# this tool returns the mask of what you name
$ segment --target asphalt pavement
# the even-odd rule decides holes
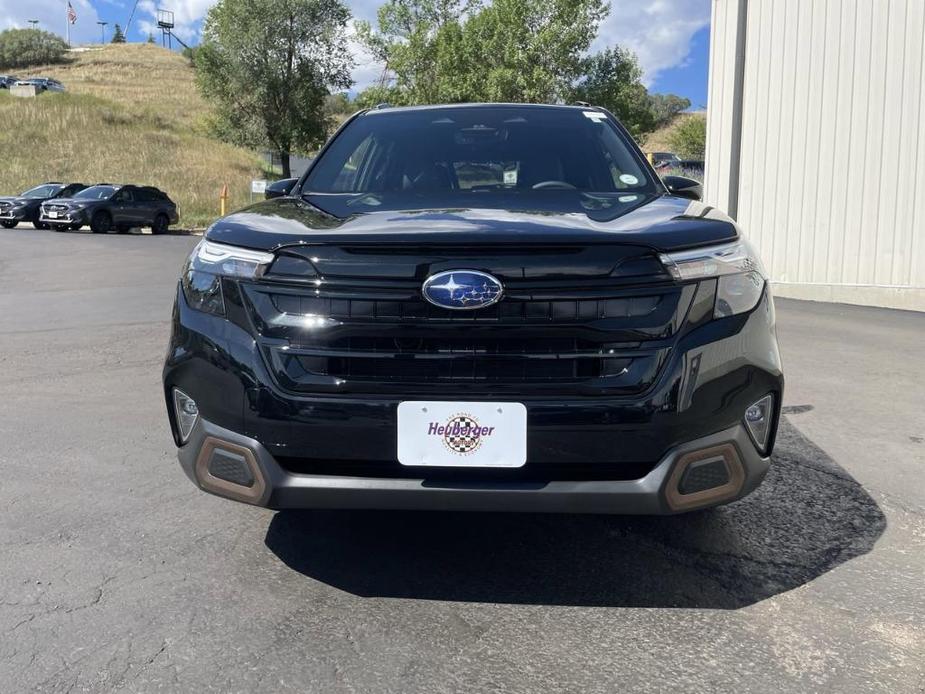
[[[671,518],[439,513],[268,511],[218,499],[197,491],[181,473],[168,429],[160,378],[178,269],[197,239],[185,236],[61,234],[16,228],[0,231],[0,631],[0,691],[508,692],[925,692],[925,314],[779,300],[778,320],[787,378],[785,419],[769,479],[753,496],[718,510]]]

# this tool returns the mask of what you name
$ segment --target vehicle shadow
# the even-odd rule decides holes
[[[265,544],[288,566],[306,576],[359,596],[507,603],[582,606],[740,608],[802,585],[849,560],[869,552],[887,525],[879,506],[851,476],[785,420],[781,426],[771,472],[763,485],[748,498],[721,509],[671,517],[590,516],[584,515],[353,511],[288,511],[276,513],[267,531]]]

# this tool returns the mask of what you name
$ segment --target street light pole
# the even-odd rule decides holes
[[[101,29],[101,44],[105,44],[105,26],[109,23],[105,21],[97,21],[97,24],[100,25]]]

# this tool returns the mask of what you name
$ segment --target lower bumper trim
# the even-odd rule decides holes
[[[684,512],[735,501],[753,491],[765,477],[770,461],[759,454],[741,425],[694,440],[671,450],[646,476],[636,480],[528,481],[490,481],[471,483],[421,479],[407,479],[295,474],[284,469],[260,443],[200,418],[187,442],[177,454],[185,472],[202,490],[236,500],[276,509],[301,508],[543,512],[663,515]],[[689,494],[681,494],[678,488],[685,469],[692,464],[711,459],[723,460],[728,472],[725,484]],[[243,458],[251,468],[255,482],[249,488],[210,475],[209,462],[217,449]]]

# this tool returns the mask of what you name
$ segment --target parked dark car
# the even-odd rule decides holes
[[[0,75],[0,89],[7,89],[18,81],[20,81],[18,77],[7,75]]]
[[[681,160],[677,166],[685,175],[693,175],[703,177],[705,169],[705,164],[704,160]]]
[[[53,91],[62,92],[66,90],[60,81],[50,78],[35,77],[16,81],[16,85],[33,85],[38,88],[39,91]]]
[[[379,109],[358,113],[337,132],[299,183],[298,196],[263,201],[217,221],[190,255],[180,277],[163,380],[168,414],[183,470],[201,490],[270,508],[311,507],[672,514],[739,500],[757,487],[769,469],[783,389],[771,293],[758,257],[729,216],[699,202],[697,181],[658,177],[628,133],[608,111],[592,107],[482,104]]]
[[[85,189],[70,198],[51,201],[41,206],[40,221],[56,231],[76,230],[88,224],[94,233],[106,233],[113,230],[123,233],[134,227],[151,227],[154,234],[167,233],[169,225],[178,223],[178,213],[176,205],[165,193],[156,188],[148,186],[118,185],[102,183]]]
[[[46,182],[28,190],[17,196],[0,198],[0,225],[8,229],[13,228],[22,222],[32,222],[36,228],[45,228],[40,219],[40,205],[46,201],[69,197],[86,188],[84,184],[76,183]]]
[[[677,154],[669,152],[652,152],[652,162],[656,169],[659,169],[663,167],[669,167],[676,166],[680,163],[681,159]]]
[[[268,185],[265,190],[265,199],[270,199],[287,196],[297,182],[299,178],[289,178],[276,181]]]

